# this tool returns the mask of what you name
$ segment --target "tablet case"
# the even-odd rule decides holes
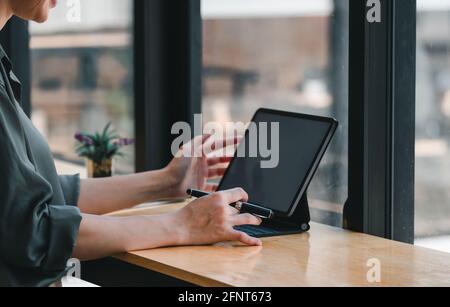
[[[272,228],[290,234],[301,233],[306,232],[310,230],[310,216],[309,203],[307,193],[305,193],[297,207],[294,213],[291,217],[284,217],[276,216],[272,219],[263,221],[262,226]]]

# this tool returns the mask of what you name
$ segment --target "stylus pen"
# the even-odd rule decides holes
[[[248,213],[259,217],[265,219],[270,219],[274,217],[274,213],[272,210],[256,205],[244,202],[239,201],[230,205],[242,213]],[[211,195],[209,193],[193,189],[189,189],[188,191],[187,189],[187,194],[193,197],[198,198],[200,198]]]

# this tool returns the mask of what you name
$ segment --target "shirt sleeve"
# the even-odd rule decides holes
[[[75,246],[81,220],[81,214],[78,208],[71,206],[52,204],[53,193],[51,185],[37,173],[33,165],[28,160],[24,158],[23,149],[18,146],[17,139],[21,137],[16,132],[6,125],[6,116],[0,111],[0,224],[0,256],[7,265],[21,270],[40,271],[49,272],[49,274],[57,275],[66,270],[66,263],[71,256]],[[67,195],[75,200],[76,196],[75,190],[71,192]]]
[[[80,191],[80,176],[78,175],[73,175],[69,176],[63,175],[65,176],[59,176],[59,180],[63,191],[64,197],[66,201],[66,204],[73,206],[77,206],[78,204],[79,197]]]

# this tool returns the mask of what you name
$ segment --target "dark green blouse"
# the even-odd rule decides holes
[[[58,176],[55,167],[52,155],[47,144],[20,107],[20,84],[13,73],[10,61],[0,46],[0,286],[48,286],[64,275],[67,269],[66,265],[73,251],[81,222],[81,214],[77,207],[80,183],[78,176]]]

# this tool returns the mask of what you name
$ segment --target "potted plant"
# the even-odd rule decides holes
[[[122,156],[121,149],[125,146],[134,145],[134,139],[122,138],[111,128],[111,124],[108,123],[101,133],[90,134],[82,132],[75,133],[75,138],[78,143],[76,149],[77,154],[80,157],[86,158],[87,163],[88,178],[98,178],[111,177],[113,174],[113,160],[115,156]]]

